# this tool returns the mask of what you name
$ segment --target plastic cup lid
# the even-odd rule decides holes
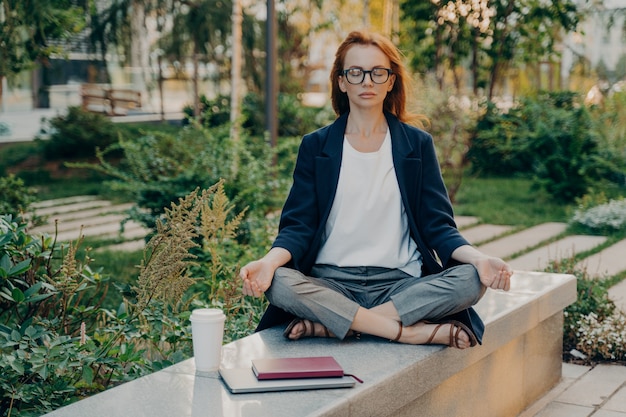
[[[196,320],[214,320],[223,318],[224,314],[222,310],[215,308],[203,308],[197,309],[192,311],[191,319]]]

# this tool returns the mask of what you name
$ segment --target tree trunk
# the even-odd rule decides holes
[[[474,96],[478,96],[478,78],[479,74],[478,57],[478,41],[479,37],[477,33],[473,38],[472,49],[472,62],[471,66],[472,80],[472,85]],[[475,28],[474,30],[475,34],[477,31]]]
[[[4,88],[3,90],[4,84],[4,79],[5,79],[4,75],[0,74],[0,112],[4,112],[4,105],[3,96]]]
[[[488,98],[491,101],[493,97],[496,85],[499,81],[500,75],[502,68],[501,58],[503,54],[505,46],[505,38],[506,40],[509,21],[508,20],[514,8],[514,0],[509,0],[506,11],[505,13],[500,37],[494,40],[498,46],[498,52],[494,56],[494,62],[491,69]]]
[[[241,100],[240,96],[241,84],[242,50],[242,9],[240,0],[233,0],[232,25],[233,25],[232,32],[233,39],[232,46],[231,84],[231,110],[230,114],[231,128],[231,138],[235,141],[239,141],[240,111],[240,104]]]
[[[158,83],[159,95],[160,111],[161,121],[165,121],[164,102],[164,91],[163,85],[164,81],[162,67],[162,56],[160,52],[157,58],[158,70]]]
[[[134,0],[131,5],[132,11],[131,10],[130,63],[130,77],[132,88],[141,92],[143,97],[147,92],[147,71],[149,67],[149,60],[147,40],[148,38],[145,23],[145,6],[141,0]]]
[[[194,117],[197,118],[200,116],[199,89],[199,55],[197,50],[198,48],[197,44],[194,45],[193,62],[193,75],[192,79],[193,87],[194,113]]]
[[[441,27],[438,26],[436,30],[435,39],[435,49],[436,47],[434,63],[435,76],[439,90],[443,92],[444,72],[442,58],[442,51],[443,47],[442,44]]]

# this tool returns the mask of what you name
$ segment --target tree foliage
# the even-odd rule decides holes
[[[414,68],[421,72],[435,72],[440,88],[451,78],[457,90],[462,87],[464,75],[462,66],[469,67],[473,92],[477,94],[478,88],[485,88],[490,99],[501,82],[507,70],[521,64],[552,60],[556,54],[555,47],[562,32],[574,30],[582,18],[575,1],[567,0],[548,2],[537,0],[498,0],[492,1],[484,0],[428,1],[409,0],[402,3],[404,29],[403,34],[403,44]]]
[[[54,54],[59,54],[63,52],[62,43],[56,42],[68,39],[80,32],[84,28],[85,10],[70,0],[0,0],[0,105],[2,100],[2,79],[11,78],[25,70],[31,68],[37,63],[45,65],[48,58]]]
[[[581,103],[581,98],[573,92],[555,93],[542,93],[536,98],[525,98],[517,105],[507,111],[502,111],[490,104],[478,124],[469,154],[473,169],[483,174],[502,175],[526,175],[535,178],[536,185],[548,191],[553,198],[563,202],[570,202],[586,193],[589,189],[601,182],[624,184],[623,166],[625,160],[606,152],[595,127],[591,111]]]

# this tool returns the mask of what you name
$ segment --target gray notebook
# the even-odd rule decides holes
[[[346,376],[342,377],[314,378],[292,379],[257,380],[251,368],[234,368],[230,369],[219,369],[219,373],[223,381],[230,392],[234,394],[241,393],[267,392],[276,391],[340,388],[352,388],[355,384],[355,380],[351,377]]]

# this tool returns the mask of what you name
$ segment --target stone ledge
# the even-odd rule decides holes
[[[222,364],[223,368],[248,367],[252,358],[333,355],[348,373],[354,373],[365,381],[351,389],[339,389],[232,395],[225,388],[216,373],[196,375],[192,358],[156,373],[122,385],[48,414],[49,417],[63,417],[170,416],[252,416],[256,417],[305,416],[412,416],[418,409],[420,415],[439,416],[516,415],[556,384],[561,377],[562,331],[562,310],[576,299],[576,278],[571,275],[525,272],[517,271],[513,278],[510,293],[488,291],[476,308],[486,322],[485,344],[465,351],[438,346],[411,346],[392,343],[373,337],[364,337],[360,340],[308,339],[289,343],[281,336],[282,329],[274,328],[241,339],[224,346]]]

